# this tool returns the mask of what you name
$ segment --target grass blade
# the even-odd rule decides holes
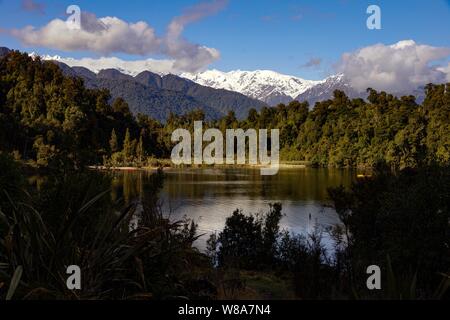
[[[6,298],[7,301],[11,300],[20,282],[22,276],[23,270],[22,266],[18,266],[15,271],[11,280],[10,286],[7,293]]]

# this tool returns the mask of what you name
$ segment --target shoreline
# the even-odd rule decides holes
[[[136,166],[114,166],[94,165],[86,166],[87,170],[128,172],[147,171],[156,171],[160,169],[164,171],[176,169],[228,169],[232,168],[247,169],[253,169],[258,170],[262,168],[268,168],[270,166],[245,164],[233,165],[222,164],[220,165],[174,165],[165,160],[161,160],[163,165],[159,166],[154,165],[150,166],[144,166],[140,167]],[[333,166],[314,166],[311,162],[303,161],[284,161],[279,164],[279,170],[288,169],[306,169],[310,168],[321,169],[334,169],[351,170],[362,171],[359,175],[369,176],[371,175],[373,168],[366,166],[337,167]],[[44,173],[48,170],[44,168],[39,168],[25,161],[19,161],[21,164],[23,169],[31,173],[39,172]]]
[[[172,165],[167,166],[149,166],[145,167],[126,166],[110,167],[102,165],[96,165],[88,166],[88,169],[92,170],[109,171],[156,171],[159,169],[165,170],[176,169],[197,169],[214,168],[218,169],[235,168],[239,168],[260,169],[265,167],[269,168],[271,166],[245,164],[235,165],[220,164],[222,165]],[[279,164],[279,169],[305,169],[311,167],[310,163],[302,162],[283,162]]]

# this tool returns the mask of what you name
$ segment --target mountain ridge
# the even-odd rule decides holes
[[[113,99],[121,97],[127,101],[133,114],[141,113],[151,116],[160,121],[165,121],[170,112],[180,115],[198,109],[203,110],[207,119],[217,119],[224,116],[228,111],[233,111],[240,120],[248,115],[249,110],[253,108],[259,110],[267,104],[239,93],[221,89],[216,89],[200,85],[190,80],[173,75],[160,75],[147,71],[142,72],[134,77],[123,73],[115,69],[105,69],[95,73],[84,67],[71,67],[61,62],[52,61],[58,65],[66,75],[82,77],[87,87],[98,89],[104,88],[109,90]]]
[[[202,86],[217,89],[232,91],[263,102],[267,105],[274,106],[281,103],[287,104],[294,100],[305,101],[309,102],[311,108],[317,102],[332,98],[334,90],[339,90],[343,91],[351,98],[367,98],[367,90],[361,91],[354,89],[344,74],[337,74],[329,76],[322,80],[309,80],[268,70],[245,71],[239,70],[224,72],[213,69],[195,74],[183,73],[176,76],[190,80]],[[392,94],[397,96],[410,95],[416,96],[418,102],[422,101],[424,97],[423,87],[420,87],[412,92],[396,92]],[[135,67],[128,69],[120,63],[115,65],[120,72],[136,77],[140,74]],[[73,59],[66,59],[57,56],[43,58],[48,59],[52,58],[67,61],[71,63],[78,63]],[[94,66],[88,63],[88,66],[98,73],[102,71],[100,66]],[[148,71],[155,75],[162,77],[170,76],[170,74],[166,74]]]
[[[308,80],[297,77],[281,74],[277,72],[268,70],[244,71],[240,70],[225,72],[217,70],[209,70],[196,74],[183,73],[181,76],[203,85],[219,89],[225,89],[242,93],[253,98],[263,101],[270,105],[275,105],[281,103],[288,103],[309,89],[324,82],[326,80],[313,81],[315,80]]]
[[[70,66],[58,60],[67,60],[77,62],[73,59],[65,59],[58,56],[44,56],[40,59],[56,61],[67,74],[83,77],[88,87],[97,88],[106,88],[110,90],[114,98],[120,96],[129,102],[133,112],[143,112],[163,121],[169,112],[173,112],[177,114],[185,113],[193,109],[203,109],[207,117],[213,119],[220,117],[230,111],[234,111],[237,117],[241,119],[246,117],[251,108],[258,110],[264,106],[272,106],[282,103],[286,104],[294,100],[309,102],[311,108],[317,102],[332,98],[334,90],[342,90],[351,98],[367,98],[367,91],[361,92],[353,88],[344,74],[331,75],[323,80],[307,80],[297,77],[286,75],[270,70],[245,71],[239,70],[227,72],[216,70],[209,70],[196,74],[183,73],[179,75],[158,73],[147,70],[138,73],[134,70],[110,68],[101,69],[98,65],[95,70],[80,66]],[[410,92],[398,92],[392,94],[400,96],[413,94],[419,102],[423,101],[424,91],[422,87]],[[7,48],[0,48],[0,53],[7,52]],[[38,56],[33,52],[30,56]],[[163,101],[166,96],[169,101]]]

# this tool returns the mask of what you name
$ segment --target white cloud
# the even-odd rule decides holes
[[[216,13],[225,7],[227,0],[216,0],[211,2],[201,3],[186,10],[184,14],[173,19],[169,25],[166,35],[158,37],[154,29],[148,24],[142,21],[131,23],[122,20],[116,17],[109,17],[97,18],[93,13],[82,12],[81,21],[82,30],[75,30],[64,21],[60,19],[55,19],[39,29],[32,26],[11,30],[10,34],[17,38],[26,46],[42,47],[71,52],[76,51],[87,51],[96,53],[106,56],[117,53],[146,56],[151,55],[165,55],[173,65],[173,69],[188,72],[199,72],[215,61],[220,58],[220,53],[216,49],[192,43],[183,38],[182,34],[186,26],[208,16]]]
[[[82,24],[83,28],[80,30],[72,29],[65,21],[58,19],[53,20],[43,27],[39,29],[29,26],[22,29],[18,29],[12,30],[12,34],[23,42],[26,46],[36,46],[68,51],[90,51],[103,54],[107,54],[118,52],[141,55],[153,53],[159,53],[160,43],[160,39],[155,35],[155,31],[145,22],[129,23],[114,17],[107,17],[98,19],[92,14],[83,13]]]
[[[438,70],[446,74],[446,78],[447,82],[450,82],[450,62],[447,66],[439,67]]]
[[[435,47],[431,46],[418,44],[411,40],[405,40],[392,45],[377,44],[363,48],[352,53],[348,53],[344,54],[337,66],[337,70],[344,74],[354,88],[363,91],[370,87],[379,90],[384,90],[392,92],[402,92],[414,90],[428,83],[440,83],[449,79],[449,75],[450,67],[444,68],[431,64],[437,61],[444,59],[450,56],[450,48]]]
[[[204,18],[215,14],[224,8],[227,4],[229,0],[215,0],[211,2],[202,2],[187,9],[184,14],[173,19],[169,25],[165,38],[166,52],[169,56],[176,59],[175,64],[175,68],[185,70],[189,72],[195,72],[201,70],[203,66],[208,65],[220,58],[220,52],[215,49],[190,43],[181,36],[184,30],[188,25]]]
[[[177,69],[175,65],[175,60],[157,60],[153,59],[137,60],[124,60],[114,57],[90,58],[75,59],[73,58],[65,58],[58,56],[50,56],[46,55],[41,57],[44,60],[52,60],[62,62],[71,67],[84,67],[96,73],[105,69],[116,69],[122,72],[122,73],[134,76],[144,71],[149,71],[160,74],[181,74],[184,70]]]

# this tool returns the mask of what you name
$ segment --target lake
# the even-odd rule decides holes
[[[222,231],[226,218],[232,214],[236,209],[242,209],[244,213],[263,213],[267,211],[270,203],[278,202],[282,204],[284,217],[281,222],[281,227],[291,232],[306,234],[310,233],[317,227],[324,229],[339,223],[339,219],[335,211],[331,208],[327,193],[328,188],[343,185],[348,187],[356,176],[356,172],[352,170],[300,168],[280,169],[277,176],[260,176],[260,169],[243,168],[211,169],[168,169],[165,173],[164,185],[159,196],[163,211],[175,220],[187,217],[194,220],[198,225],[198,232],[204,235],[197,241],[196,246],[202,251],[205,247],[207,239],[211,233]],[[114,172],[113,191],[116,197],[122,197],[127,201],[133,200],[144,188],[152,173],[147,171]],[[328,237],[324,235],[325,242]]]

